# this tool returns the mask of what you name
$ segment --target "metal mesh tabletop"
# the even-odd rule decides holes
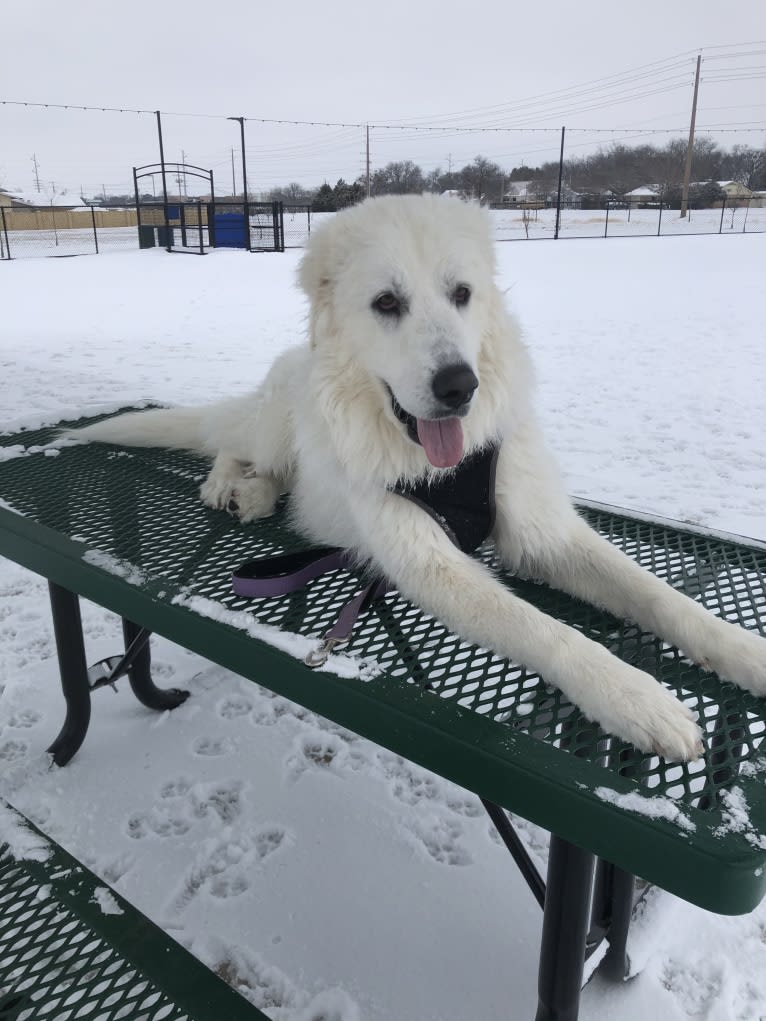
[[[290,530],[286,512],[246,526],[200,504],[197,489],[209,466],[203,459],[173,451],[93,445],[41,450],[56,434],[51,428],[0,437],[0,447],[19,455],[0,462],[0,496],[16,513],[0,510],[0,552],[134,620],[361,733],[626,868],[704,906],[729,913],[749,909],[766,893],[766,804],[764,799],[766,703],[698,668],[654,636],[558,591],[497,573],[520,596],[602,644],[627,661],[653,674],[698,712],[706,737],[705,759],[682,765],[647,756],[603,733],[536,674],[466,643],[394,591],[362,616],[344,653],[375,663],[379,672],[367,680],[309,671],[300,660],[248,636],[231,616],[201,617],[177,598],[195,596],[287,632],[320,638],[359,587],[359,577],[341,570],[284,597],[248,600],[232,593],[230,572],[244,561],[306,547],[306,542]],[[766,633],[766,550],[599,509],[581,509],[591,526],[643,565],[723,618]],[[631,794],[670,800],[630,806],[620,798]],[[734,801],[746,809],[746,822],[735,825]],[[485,547],[478,555],[492,565],[493,550]]]

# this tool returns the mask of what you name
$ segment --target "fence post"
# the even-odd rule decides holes
[[[720,221],[719,226],[719,234],[722,234],[722,229],[724,216],[726,205],[726,197],[725,194],[722,203],[722,209]]]
[[[561,200],[564,150],[565,138],[565,126],[562,126],[561,133],[560,159],[559,166],[556,213],[554,239],[558,239],[559,235],[560,222]]]
[[[310,236],[311,230],[311,207],[310,204],[307,208],[308,226],[308,233]]]
[[[277,201],[273,201],[271,205],[272,219],[273,250],[277,252],[280,250],[280,232],[278,214],[278,205]]]
[[[94,239],[95,249],[95,253],[99,255],[99,250],[98,243],[96,222],[95,213],[95,209],[92,204],[90,207],[92,218],[92,223]]]
[[[660,203],[659,210],[658,223],[657,236],[660,236],[663,206],[663,201],[661,198]]]
[[[197,208],[200,255],[204,254],[202,213],[202,201],[198,199]]]
[[[0,217],[2,221],[3,236],[5,243],[5,250],[7,254],[7,257],[10,261],[11,257],[10,248],[7,229],[7,225],[5,215],[5,208],[0,204]]]
[[[607,237],[608,228],[609,212],[609,206],[607,202],[606,207],[606,215],[605,222],[604,237]]]
[[[215,215],[216,205],[214,200],[207,204],[206,214],[207,216],[208,246],[215,248],[216,246],[215,221]]]

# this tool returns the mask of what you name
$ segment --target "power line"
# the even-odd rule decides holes
[[[620,73],[602,77],[562,89],[558,89],[524,98],[512,103],[497,104],[492,106],[472,108],[466,111],[441,114],[437,115],[429,115],[433,120],[442,117],[458,117],[473,114],[494,111],[500,109],[516,108],[539,105],[542,100],[563,95],[569,96],[582,90],[587,91],[593,91],[595,87],[601,83],[612,83],[600,87],[605,88],[624,83],[614,79],[622,79],[635,73],[652,67],[657,68],[663,64],[668,64],[672,61],[677,62],[669,67],[662,68],[662,73],[682,64],[681,57],[689,56],[695,51],[688,51],[665,59],[636,67]],[[404,119],[409,122],[426,119],[424,115],[417,118]]]
[[[42,102],[7,100],[0,100],[0,105],[22,106],[27,107],[59,109],[88,111],[111,112],[143,114],[155,114],[157,111],[152,111],[140,109],[121,108],[101,106],[94,106],[71,104],[61,104]]]

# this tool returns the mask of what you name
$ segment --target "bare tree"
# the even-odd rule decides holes
[[[373,174],[371,181],[371,193],[374,195],[420,193],[425,190],[426,184],[422,171],[412,160],[391,162]]]

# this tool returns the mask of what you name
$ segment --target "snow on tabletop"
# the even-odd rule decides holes
[[[663,819],[678,826],[684,831],[691,832],[695,830],[696,826],[682,811],[672,799],[662,796],[646,797],[636,792],[624,793],[619,793],[610,788],[599,787],[594,790],[594,795],[603,801],[614,805],[624,810],[650,818],[657,819]]]
[[[4,499],[0,498],[0,508],[22,516],[20,511],[18,511],[15,507]]]
[[[105,887],[97,887],[94,891],[92,901],[99,906],[103,914],[110,915],[120,915],[125,913],[118,903],[112,892]]]
[[[125,399],[106,402],[96,402],[80,405],[62,405],[61,410],[44,413],[32,414],[27,412],[3,422],[0,428],[0,436],[26,431],[32,431],[59,426],[62,420],[71,421],[115,413],[122,410],[136,410],[155,405],[160,405],[164,402],[148,399],[135,399],[126,395]],[[50,446],[58,445],[65,446],[79,442],[70,437],[64,437],[59,441],[55,441]],[[29,448],[30,451],[47,449],[47,447]]]
[[[279,629],[256,621],[251,614],[243,610],[231,610],[208,598],[186,592],[175,595],[172,602],[185,607],[202,616],[244,631],[249,635],[281,650],[296,658],[304,661],[310,652],[315,652],[322,643],[321,638],[312,638]],[[341,677],[370,680],[382,673],[382,668],[373,661],[341,654],[332,653],[318,670],[333,673]]]
[[[732,833],[742,834],[753,847],[766,850],[766,835],[759,833],[754,826],[750,818],[749,809],[744,793],[740,787],[736,786],[720,792],[720,798],[723,804],[723,823],[713,832],[718,836],[726,836]]]
[[[67,437],[62,437],[43,445],[36,444],[26,447],[20,444],[15,444],[8,446],[0,446],[0,463],[23,457],[27,457],[35,454],[42,453],[48,457],[58,456],[62,448],[80,445],[80,441]]]
[[[50,856],[51,852],[49,844],[26,824],[17,813],[4,804],[0,803],[0,846],[7,845],[8,851],[15,860],[29,860],[41,862],[46,861]]]
[[[146,583],[146,576],[142,570],[128,562],[101,551],[95,550],[86,550],[82,557],[84,561],[109,573],[121,578],[130,584],[140,586]]]

